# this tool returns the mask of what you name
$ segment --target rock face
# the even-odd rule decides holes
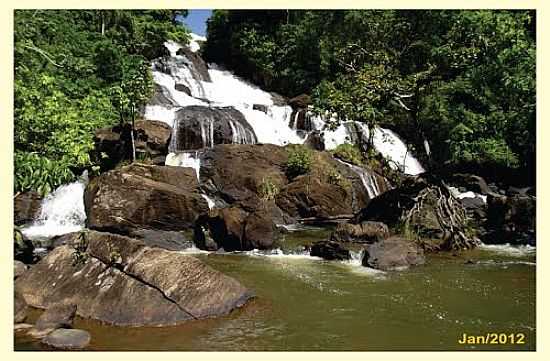
[[[18,229],[14,229],[14,259],[22,262],[26,264],[32,263],[34,260],[34,246],[31,240],[27,239]]]
[[[351,257],[349,250],[345,249],[340,243],[331,241],[320,241],[313,244],[310,251],[310,255],[313,256],[320,257],[327,260],[349,260]]]
[[[76,249],[68,245],[57,247],[30,270],[16,280],[15,288],[31,306],[39,308],[47,308],[60,303],[71,303],[77,305],[77,314],[82,317],[94,319],[114,325],[127,326],[160,326],[176,324],[188,320],[214,317],[226,314],[235,308],[243,305],[251,297],[251,293],[237,281],[218,272],[193,257],[179,253],[145,246],[141,241],[118,235],[89,231],[87,235],[86,241]]]
[[[191,150],[214,146],[216,144],[252,144],[258,142],[252,128],[248,123],[242,113],[231,107],[186,106],[176,112],[174,138],[170,147],[170,151],[174,152],[178,151]]]
[[[85,205],[87,216],[87,227],[93,229],[115,231],[119,233],[126,234],[133,229],[181,230],[192,226],[199,215],[208,212],[208,206],[206,202],[200,195],[195,173],[192,168],[188,168],[164,166],[150,166],[134,164],[105,173],[89,182],[85,192]]]
[[[50,329],[67,328],[71,328],[74,318],[76,314],[77,307],[73,304],[55,304],[47,309],[38,319],[35,326],[38,331],[41,331]]]
[[[194,244],[189,240],[180,232],[172,231],[162,231],[146,229],[132,229],[129,233],[130,237],[138,239],[144,242],[148,247],[156,247],[176,251],[180,251],[190,247]]]
[[[423,250],[414,242],[398,237],[392,237],[385,240],[368,245],[365,249],[362,261],[363,266],[365,266],[387,271],[415,265],[420,265],[425,263],[425,260]]]
[[[26,302],[24,298],[19,292],[15,291],[14,296],[14,323],[19,323],[24,322],[27,317],[27,313],[28,307]]]
[[[59,329],[54,331],[47,336],[42,340],[42,343],[53,348],[57,349],[70,351],[71,350],[78,350],[86,348],[89,344],[91,340],[91,337],[88,331],[83,330],[73,329]]]
[[[390,234],[388,226],[381,222],[365,221],[359,224],[353,224],[349,223],[339,224],[330,236],[330,240],[336,242],[373,243],[388,238]]]
[[[276,226],[267,212],[264,210],[259,209],[251,213],[245,211],[238,207],[229,207],[210,211],[210,215],[200,218],[195,227],[195,243],[200,249],[215,250],[222,248],[226,251],[239,251],[257,249],[268,249],[272,247],[277,235],[277,231]]]
[[[194,78],[201,81],[212,82],[209,74],[207,65],[198,53],[192,51],[187,47],[182,47],[175,53],[184,57],[184,61],[190,70]]]
[[[27,266],[23,263],[19,261],[15,260],[14,263],[14,279],[15,279],[22,275],[27,270]]]
[[[20,225],[31,222],[39,216],[42,198],[39,194],[33,191],[28,191],[30,192],[21,193],[17,195],[14,199],[14,221],[16,225]]]

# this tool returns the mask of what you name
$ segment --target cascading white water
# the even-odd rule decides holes
[[[200,183],[200,158],[197,151],[190,151],[192,152],[169,153],[166,158],[165,165],[170,166],[188,167],[194,169],[196,173],[197,179]]]
[[[363,168],[347,162],[337,159],[340,162],[350,168],[353,172],[357,174],[361,180],[364,187],[367,191],[369,198],[372,199],[379,195],[381,192],[378,185],[375,175]]]
[[[22,229],[22,233],[27,237],[32,239],[39,237],[51,237],[81,230],[85,227],[86,216],[84,204],[84,192],[87,182],[87,175],[84,174],[81,179],[75,182],[61,186],[44,198],[41,204],[41,209],[39,217],[29,226]]]

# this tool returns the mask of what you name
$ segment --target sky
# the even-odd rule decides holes
[[[183,21],[190,29],[194,33],[202,36],[206,36],[206,21],[210,16],[213,10],[189,10],[189,14]]]

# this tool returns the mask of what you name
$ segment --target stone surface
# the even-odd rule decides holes
[[[163,326],[176,324],[189,320],[221,316],[242,305],[251,297],[251,292],[234,279],[214,270],[194,257],[158,248],[147,247],[142,241],[113,234],[91,231],[87,233],[87,249],[78,251],[67,245],[57,247],[30,270],[16,280],[15,288],[32,307],[46,309],[62,302],[77,304],[77,314],[84,318],[90,318],[110,324],[122,326]]]
[[[180,251],[193,246],[192,241],[188,240],[181,232],[171,231],[163,231],[147,229],[133,229],[129,231],[129,236],[143,241],[148,247],[156,247],[176,251]]]
[[[14,222],[16,225],[20,225],[32,222],[35,219],[39,216],[42,198],[39,193],[32,191],[21,193],[14,198]]]
[[[70,351],[71,350],[80,350],[86,348],[89,344],[91,340],[91,336],[90,333],[84,330],[74,329],[59,329],[54,331],[44,338],[41,342],[45,345],[57,349]]]
[[[357,224],[346,223],[337,225],[336,229],[331,233],[330,238],[331,241],[340,242],[373,243],[389,237],[390,233],[387,225],[381,222],[365,221],[363,223]]]
[[[28,306],[23,296],[19,292],[15,291],[14,296],[14,323],[20,323],[24,322],[27,317]]]
[[[14,231],[14,259],[22,262],[26,264],[31,264],[34,260],[34,250],[35,248],[31,240],[24,236],[20,230],[16,229]]]
[[[363,266],[374,268],[386,271],[390,270],[394,270],[416,265],[420,265],[425,263],[424,251],[414,242],[400,237],[392,237],[366,246],[362,261]]]
[[[189,88],[184,84],[180,83],[176,83],[175,85],[175,89],[179,91],[183,92],[190,96],[191,96],[191,92]]]
[[[515,244],[526,244],[535,245],[536,241],[536,197],[517,195],[508,197],[499,195],[493,196],[489,195],[487,201],[487,223],[486,221],[487,234],[483,239],[485,243],[500,244],[508,243]]]
[[[310,251],[310,255],[313,256],[320,257],[327,260],[349,260],[351,257],[350,252],[339,243],[330,241],[320,241],[313,244]]]
[[[69,304],[59,303],[51,306],[40,316],[36,322],[35,326],[38,331],[42,331],[48,329],[71,328],[74,318],[76,314],[77,306],[74,304]]]
[[[294,109],[303,108],[307,108],[307,106],[311,104],[311,97],[306,94],[302,94],[292,98],[288,101],[288,105],[289,105]]]
[[[150,166],[134,164],[111,171],[91,180],[85,191],[85,204],[88,228],[100,230],[115,231],[126,235],[132,229],[180,230],[192,227],[195,221],[200,214],[209,212],[207,202],[200,195],[195,172],[192,168],[161,166]]]

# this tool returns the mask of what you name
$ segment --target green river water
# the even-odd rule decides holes
[[[93,321],[78,319],[73,327],[89,330],[92,335],[91,350],[161,350],[226,351],[295,350],[389,350],[534,350],[536,333],[535,324],[535,249],[496,246],[479,249],[456,255],[448,254],[428,255],[427,264],[401,271],[381,272],[362,267],[359,261],[344,262],[330,262],[298,254],[290,255],[272,254],[266,255],[256,252],[241,254],[196,254],[199,258],[216,269],[236,278],[255,292],[257,297],[244,307],[222,318],[189,322],[180,326],[161,328],[125,328],[106,326]],[[462,345],[458,343],[464,333],[484,336],[487,332],[525,334],[525,344]],[[306,230],[288,234],[281,245],[286,254],[298,246],[326,237],[326,231]],[[15,350],[40,350],[40,345],[26,337],[15,336]],[[466,264],[467,259],[475,262]]]

